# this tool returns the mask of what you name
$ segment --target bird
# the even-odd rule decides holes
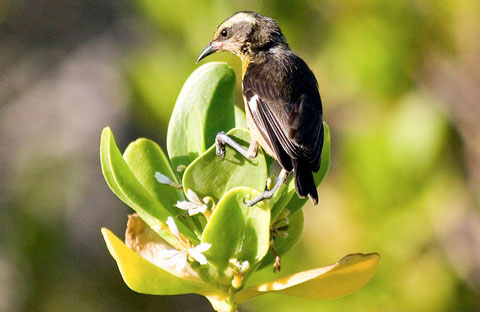
[[[238,56],[242,63],[242,86],[246,117],[251,139],[248,149],[244,148],[223,132],[219,132],[215,137],[216,154],[224,159],[226,143],[249,159],[255,158],[258,152],[258,144],[268,154],[278,161],[282,169],[273,188],[265,191],[253,200],[246,202],[247,206],[252,206],[261,201],[272,197],[282,184],[286,183],[290,174],[294,173],[296,194],[301,198],[309,197],[316,206],[318,202],[318,195],[313,175],[320,167],[324,136],[322,103],[315,76],[306,63],[291,50],[277,22],[272,18],[250,11],[241,11],[235,13],[217,26],[212,39],[198,57],[197,62],[218,51],[224,51]]]

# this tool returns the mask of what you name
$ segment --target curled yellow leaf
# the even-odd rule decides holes
[[[219,292],[207,284],[195,282],[178,277],[148,261],[144,258],[128,247],[108,229],[102,227],[102,233],[110,253],[117,263],[119,269],[124,280],[128,287],[137,292],[146,294],[159,295],[169,295],[195,293],[205,295],[211,295]]]
[[[310,299],[333,299],[350,294],[364,287],[372,277],[380,260],[380,256],[377,253],[365,254],[358,254],[346,255],[339,261],[333,265],[301,272],[249,287],[239,292],[236,297],[238,303],[241,303],[253,297],[265,294],[271,292],[275,293]]]
[[[132,214],[128,216],[128,221],[125,236],[125,244],[131,249],[153,264],[161,268],[178,277],[196,282],[203,282],[195,271],[187,264],[185,268],[181,272],[177,272],[174,266],[170,267],[167,265],[168,259],[161,256],[161,253],[166,250],[170,250],[175,248],[167,242],[155,232],[136,214]]]

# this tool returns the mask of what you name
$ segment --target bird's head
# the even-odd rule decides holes
[[[285,38],[275,20],[250,11],[242,11],[234,14],[219,25],[216,28],[213,38],[200,55],[197,62],[209,55],[219,51],[226,51],[241,57],[260,51],[265,50],[280,44],[287,45]]]

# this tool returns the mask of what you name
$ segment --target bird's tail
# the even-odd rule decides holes
[[[308,196],[315,205],[318,203],[318,195],[316,187],[313,176],[312,170],[309,165],[304,163],[300,160],[293,160],[293,164],[295,175],[295,185],[297,194],[301,197],[305,197]]]

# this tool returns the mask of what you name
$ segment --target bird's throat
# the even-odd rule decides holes
[[[247,69],[251,59],[252,58],[248,55],[242,55],[240,56],[242,63],[242,80],[245,75]]]

